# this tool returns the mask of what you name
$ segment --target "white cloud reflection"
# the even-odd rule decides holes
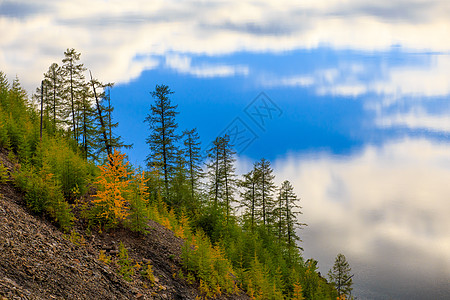
[[[369,59],[365,61],[351,62],[352,58],[346,59],[350,62],[340,62],[333,68],[320,68],[301,74],[286,76],[265,75],[259,79],[262,86],[267,88],[280,87],[299,87],[311,90],[318,95],[325,96],[350,97],[364,102],[364,108],[374,113],[374,125],[381,128],[407,128],[413,130],[423,130],[438,133],[450,133],[450,119],[445,114],[450,108],[448,100],[441,101],[441,108],[433,113],[425,108],[438,98],[448,98],[450,94],[450,54],[405,54],[404,57],[421,57],[421,61],[409,64],[390,65],[386,63],[375,65]]]
[[[376,125],[383,128],[398,127],[402,127],[407,128],[413,130],[424,130],[432,132],[443,133],[450,134],[450,123],[449,112],[436,114],[431,114],[427,112],[422,108],[417,108],[405,113],[386,114],[378,116],[375,120]]]
[[[268,87],[284,86],[289,87],[308,87],[314,89],[318,95],[349,96],[357,97],[372,94],[387,96],[397,96],[404,97],[408,96],[417,97],[428,97],[445,96],[450,94],[450,55],[426,54],[422,56],[431,58],[427,63],[419,65],[414,65],[390,66],[386,64],[376,65],[366,65],[362,62],[354,63],[350,62],[344,63],[338,63],[336,67],[314,70],[308,73],[290,76],[278,76],[264,77],[260,80],[262,85]],[[415,56],[410,54],[405,54],[405,56]]]
[[[193,76],[202,78],[219,77],[226,77],[238,75],[248,75],[249,71],[248,66],[239,65],[213,64],[203,64],[196,66],[192,66],[192,59],[189,57],[176,54],[174,55],[166,55],[166,67],[173,69],[180,73],[193,75]]]
[[[408,299],[444,299],[450,291],[446,285],[450,279],[450,206],[448,202],[450,191],[450,145],[434,143],[427,140],[408,139],[389,143],[381,147],[368,146],[359,153],[349,157],[335,157],[324,154],[312,157],[291,157],[276,161],[274,166],[279,180],[289,179],[293,182],[296,192],[301,198],[303,209],[302,220],[310,226],[300,232],[305,250],[305,256],[317,258],[321,264],[321,270],[326,273],[331,266],[337,253],[343,251],[353,266],[357,291],[363,294],[360,299],[385,299],[389,297]],[[440,289],[434,290],[438,285]]]
[[[0,67],[8,74],[19,74],[27,88],[34,87],[50,64],[61,57],[61,53],[68,47],[73,47],[84,54],[83,60],[105,81],[127,82],[142,71],[155,66],[154,64],[136,64],[135,57],[142,54],[163,56],[168,53],[206,54],[213,55],[245,51],[256,52],[276,52],[325,46],[338,49],[383,50],[397,44],[406,49],[438,51],[450,51],[449,26],[450,4],[447,0],[383,1],[370,4],[355,0],[343,2],[338,0],[316,1],[222,1],[148,1],[140,0],[120,1],[114,0],[40,1],[38,5],[32,0],[6,1],[0,2]],[[348,87],[340,90],[348,93]],[[210,74],[224,74],[214,71]]]

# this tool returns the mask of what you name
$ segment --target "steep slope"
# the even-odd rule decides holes
[[[194,299],[201,295],[196,284],[189,284],[177,275],[181,269],[180,253],[183,241],[166,228],[155,222],[150,223],[150,233],[145,236],[135,235],[126,230],[119,230],[109,233],[86,232],[79,227],[70,235],[65,235],[44,218],[32,215],[23,205],[22,194],[10,183],[0,185],[0,258],[0,298],[13,299]],[[117,258],[119,241],[125,245],[133,264],[138,265],[130,283],[117,273]],[[149,263],[153,265],[154,284],[139,274],[139,268]],[[6,153],[3,149],[0,153],[0,160],[11,170],[13,166],[7,159]],[[98,259],[100,251],[113,258],[111,263],[105,263]],[[218,299],[250,299],[245,295],[233,295],[228,297],[223,296]]]

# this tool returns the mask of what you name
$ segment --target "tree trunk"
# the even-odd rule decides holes
[[[93,79],[91,71],[89,71],[90,73],[91,81],[93,89],[94,95],[96,102],[97,112],[99,117],[101,128],[102,133],[104,140],[105,146],[108,156],[112,155],[111,145],[109,143],[103,118],[101,109],[96,91],[95,85]]]
[[[41,104],[40,121],[40,140],[42,140],[43,123],[43,93],[44,85],[44,81],[41,81]]]

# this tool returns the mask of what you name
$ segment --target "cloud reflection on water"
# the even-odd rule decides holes
[[[311,156],[293,156],[275,161],[275,168],[278,180],[291,179],[301,199],[300,203],[303,207],[302,221],[310,225],[299,233],[302,238],[306,257],[315,257],[321,264],[321,269],[325,274],[331,266],[335,255],[340,252],[345,253],[350,262],[354,262],[355,281],[358,291],[363,292],[361,299],[385,299],[387,295],[412,299],[418,299],[426,295],[430,299],[444,299],[450,291],[448,287],[444,288],[450,279],[450,206],[448,200],[450,193],[450,144],[435,143],[425,139],[405,139],[393,142],[389,142],[380,147],[367,146],[362,151],[351,156],[341,157],[330,156],[324,153]],[[435,286],[440,286],[440,290],[434,290]],[[399,293],[400,288],[406,289]]]

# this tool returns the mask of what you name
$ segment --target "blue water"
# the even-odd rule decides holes
[[[441,140],[449,140],[448,131],[423,127],[412,128],[404,124],[381,125],[377,123],[382,117],[408,113],[419,108],[430,116],[438,116],[450,111],[447,94],[437,91],[433,94],[432,87],[411,92],[407,90],[409,84],[391,82],[390,72],[420,72],[426,76],[435,76],[436,60],[443,57],[448,60],[448,55],[435,53],[411,53],[394,46],[390,51],[378,52],[338,51],[326,48],[273,54],[261,53],[242,53],[212,57],[199,55],[190,57],[190,66],[197,67],[224,65],[246,67],[248,72],[222,77],[202,77],[178,71],[164,64],[164,58],[160,57],[160,67],[143,73],[139,78],[125,85],[118,85],[111,91],[116,110],[116,119],[121,124],[117,132],[129,143],[134,143],[134,148],[128,153],[133,163],[142,164],[148,151],[144,141],[149,133],[144,120],[152,100],[150,93],[158,83],[168,85],[174,93],[171,101],[179,106],[177,119],[180,131],[196,127],[200,134],[204,148],[238,118],[239,125],[245,127],[250,142],[238,148],[238,154],[254,159],[264,158],[271,159],[293,152],[314,152],[318,150],[340,155],[351,154],[367,144],[379,145],[391,139],[407,136],[421,136]],[[261,92],[265,93],[281,112],[274,116],[267,116],[263,129],[244,111]],[[294,77],[314,78],[314,82],[301,85],[280,84],[281,79]],[[332,91],[340,86],[355,86],[363,89],[355,93],[343,90]],[[378,91],[384,85],[392,85],[391,91]],[[394,102],[377,110],[385,102]]]

